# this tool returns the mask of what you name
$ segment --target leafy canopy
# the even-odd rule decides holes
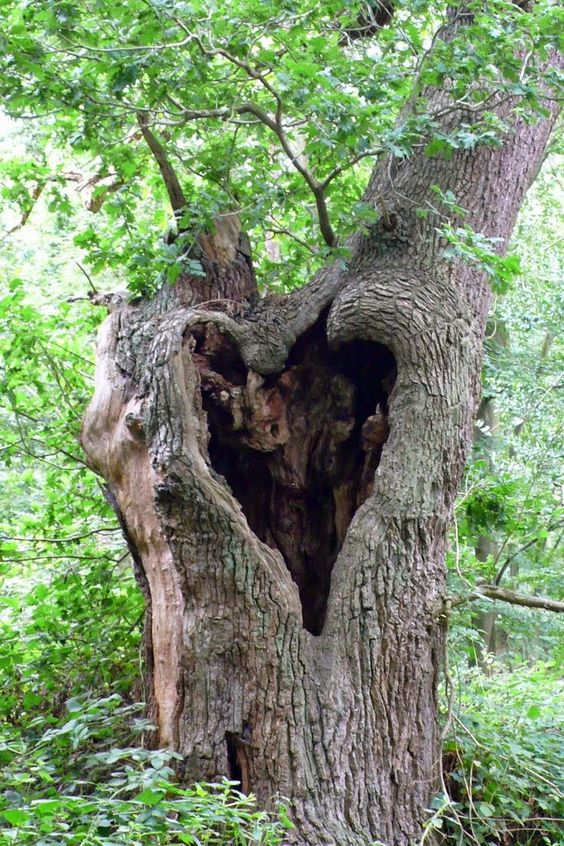
[[[540,0],[529,13],[510,1],[447,3],[425,0],[397,0],[392,20],[371,38],[355,38],[367,6],[357,0],[211,0],[127,0],[121,4],[100,0],[92,3],[0,0],[3,25],[0,65],[0,94],[9,116],[37,119],[42,143],[32,162],[24,156],[3,165],[4,196],[27,213],[37,187],[46,186],[52,207],[62,214],[70,214],[68,161],[77,162],[92,190],[91,206],[103,212],[76,237],[94,273],[123,265],[132,291],[150,289],[163,265],[170,265],[169,280],[176,278],[179,245],[157,245],[156,231],[165,229],[171,217],[160,169],[148,146],[140,120],[157,141],[178,178],[183,196],[176,209],[177,224],[193,232],[209,228],[217,215],[238,208],[252,240],[264,286],[299,285],[331,252],[346,256],[342,246],[348,233],[372,221],[379,212],[362,202],[362,193],[373,159],[385,152],[401,159],[422,148],[431,156],[451,156],[453,149],[500,143],[503,127],[490,110],[495,97],[515,97],[515,108],[529,118],[539,111],[539,72],[544,58],[557,42],[559,7],[553,0]],[[438,111],[429,111],[429,95],[435,88],[448,89],[452,103],[467,106],[467,119],[447,132]],[[475,15],[446,38],[448,5],[455,20],[471,10]],[[65,152],[54,164],[49,148]],[[545,85],[557,82],[544,73]]]

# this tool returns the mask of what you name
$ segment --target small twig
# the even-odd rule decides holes
[[[83,266],[79,262],[75,260],[75,263],[84,275],[88,282],[93,293],[97,294],[98,292],[90,276]]]
[[[362,160],[369,157],[376,157],[382,154],[383,150],[380,148],[376,148],[358,154],[343,164],[333,169],[325,179],[320,183],[325,190],[331,182],[338,176],[345,171],[349,169]]]
[[[39,537],[32,537],[28,538],[3,535],[5,534],[0,535],[0,542],[5,541],[12,541],[23,542],[31,544],[48,543],[53,543],[55,544],[78,541],[96,534],[100,534],[112,532],[117,532],[121,531],[120,527],[114,527],[110,528],[105,528],[95,529],[80,535],[56,538]]]

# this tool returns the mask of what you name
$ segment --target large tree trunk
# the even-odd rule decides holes
[[[365,199],[387,209],[386,221],[351,239],[352,258],[345,271],[334,264],[303,289],[285,297],[257,298],[248,252],[233,220],[199,244],[206,278],[184,278],[149,302],[125,305],[109,316],[99,336],[96,392],[84,422],[83,445],[93,465],[105,477],[122,519],[148,603],[147,650],[152,709],[160,742],[181,752],[185,780],[232,777],[266,805],[278,794],[290,800],[297,844],[359,846],[378,838],[389,846],[404,846],[416,837],[435,786],[440,755],[437,721],[437,686],[443,643],[440,609],[445,592],[445,544],[453,503],[471,438],[479,391],[483,332],[491,295],[481,270],[443,259],[438,217],[416,213],[434,203],[433,184],[454,192],[472,227],[506,244],[525,192],[539,166],[551,123],[548,119],[531,126],[518,121],[502,148],[483,147],[458,153],[449,161],[417,155],[402,163],[382,161],[375,171]],[[460,109],[445,112],[445,121],[462,121]]]

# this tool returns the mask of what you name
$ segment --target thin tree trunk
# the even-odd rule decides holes
[[[472,615],[472,625],[480,633],[481,643],[475,641],[473,663],[478,664],[484,672],[488,673],[490,668],[488,656],[492,654],[497,654],[497,631],[496,626],[497,610],[479,610]],[[474,444],[480,448],[480,456],[484,458],[490,472],[493,472],[491,449],[492,442],[498,423],[494,400],[490,397],[483,397],[477,412],[476,421],[487,428],[486,434],[478,424],[474,430]],[[499,546],[496,540],[488,535],[480,534],[477,539],[475,549],[475,554],[477,561],[485,563],[491,557],[497,557],[499,550]],[[496,340],[500,345],[508,346],[502,337]]]
[[[96,392],[83,424],[83,445],[94,467],[105,477],[121,515],[149,602],[148,648],[153,716],[158,727],[158,742],[182,753],[184,780],[232,777],[267,806],[279,794],[290,801],[295,843],[366,846],[378,838],[389,846],[406,846],[417,836],[436,783],[440,756],[436,691],[444,640],[438,610],[445,592],[445,543],[454,500],[470,442],[479,392],[483,333],[491,292],[480,269],[445,261],[437,218],[416,213],[436,200],[430,186],[452,191],[475,229],[506,244],[518,210],[545,148],[551,120],[529,125],[517,122],[502,147],[459,152],[449,161],[418,154],[404,162],[383,161],[374,172],[365,200],[387,208],[393,229],[379,224],[351,239],[352,258],[345,271],[333,264],[300,292],[258,300],[247,248],[233,221],[200,244],[205,278],[184,278],[149,302],[124,306],[110,316],[99,338]],[[455,124],[465,118],[459,109],[444,119]]]

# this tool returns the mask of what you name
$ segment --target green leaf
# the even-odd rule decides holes
[[[425,146],[424,151],[425,155],[429,157],[440,155],[447,159],[452,158],[452,147],[443,139],[439,138],[435,138]]]
[[[0,815],[8,822],[12,825],[19,826],[27,822],[31,817],[30,813],[27,811],[15,809],[6,810],[0,811]]]
[[[487,818],[493,816],[495,813],[495,807],[489,803],[481,802],[476,802],[476,809],[479,815]]]
[[[148,789],[143,791],[135,797],[137,802],[141,802],[149,806],[153,806],[157,804],[162,800],[165,795],[165,790],[158,790]]]

